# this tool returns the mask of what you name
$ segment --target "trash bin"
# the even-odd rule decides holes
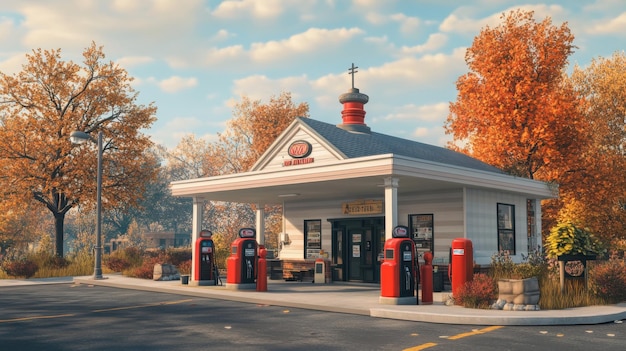
[[[443,279],[443,272],[441,271],[433,271],[433,291],[436,292],[442,292],[444,284]]]
[[[181,275],[180,277],[182,285],[188,285],[189,281],[189,275]]]

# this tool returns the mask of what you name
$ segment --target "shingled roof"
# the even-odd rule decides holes
[[[392,154],[470,169],[505,174],[501,170],[464,154],[448,149],[414,141],[374,132],[368,133],[354,133],[330,124],[309,118],[297,117],[301,122],[307,125],[341,152],[348,158],[354,158],[385,154]]]

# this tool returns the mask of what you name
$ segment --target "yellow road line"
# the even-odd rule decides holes
[[[107,309],[93,310],[92,312],[96,313],[103,312],[122,310],[141,308],[157,306],[164,305],[169,305],[183,303],[193,301],[193,299],[186,299],[184,300],[173,301],[167,302],[162,302],[150,304],[137,305],[133,306],[119,307]]]
[[[0,323],[6,323],[11,322],[24,321],[42,319],[48,319],[59,318],[75,316],[75,314],[61,314],[63,315],[58,315],[40,316],[24,317],[12,319],[4,320],[0,320]]]
[[[472,332],[463,333],[448,337],[445,339],[451,340],[455,340],[470,336],[483,334],[492,331],[502,328],[504,326],[491,326],[482,329],[471,331]],[[405,351],[417,351],[422,350],[439,345],[436,343],[431,343],[426,343],[413,347],[402,350]]]
[[[504,327],[502,326],[491,326],[482,329],[471,331],[472,332],[463,333],[448,337],[449,340],[455,340],[474,335],[477,335],[482,334],[502,328]]]
[[[426,349],[432,347],[437,346],[437,343],[427,343],[413,347],[402,350],[404,351],[418,351]]]

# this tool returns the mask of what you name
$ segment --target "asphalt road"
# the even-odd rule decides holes
[[[244,303],[150,292],[84,285],[58,284],[0,288],[0,350],[260,350],[521,350],[560,350],[577,351],[626,349],[626,327],[622,322],[588,326],[517,327],[446,325],[383,319],[352,315]]]

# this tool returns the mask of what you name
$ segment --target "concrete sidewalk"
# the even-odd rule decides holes
[[[91,277],[75,277],[73,281],[77,284],[88,284],[175,294],[261,304],[343,313],[365,315],[373,317],[446,324],[491,325],[566,325],[606,323],[626,319],[626,303],[616,305],[596,306],[558,310],[526,311],[508,311],[473,309],[456,306],[446,306],[442,301],[444,293],[434,293],[434,303],[430,305],[388,305],[379,303],[380,289],[379,285],[342,283],[314,284],[310,282],[289,282],[272,280],[268,280],[268,292],[259,292],[252,290],[234,290],[224,286],[196,286],[184,285],[179,281],[156,281],[124,277],[120,275],[106,275],[104,280],[95,280]]]
[[[7,286],[68,283],[103,286],[157,292],[258,304],[263,304],[340,313],[366,315],[372,317],[447,324],[486,325],[567,325],[607,323],[626,319],[626,303],[616,305],[596,306],[558,310],[526,311],[506,311],[473,309],[456,306],[446,306],[442,301],[444,293],[434,293],[434,303],[430,305],[388,305],[379,303],[380,289],[379,285],[342,283],[314,284],[310,282],[291,282],[268,280],[268,292],[258,292],[254,290],[234,290],[224,286],[196,286],[184,285],[179,281],[157,281],[125,277],[117,274],[105,275],[105,279],[95,280],[90,276],[35,279],[0,280],[0,287]]]

